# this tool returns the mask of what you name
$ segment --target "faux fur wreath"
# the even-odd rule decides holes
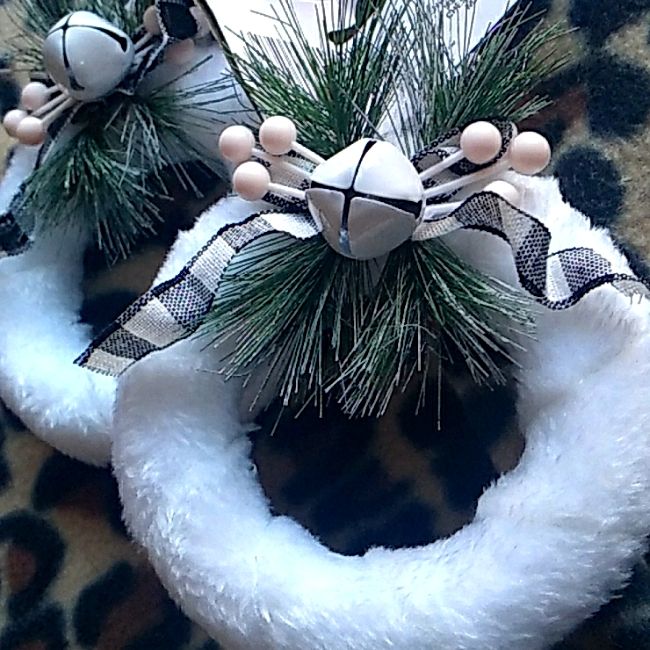
[[[527,447],[517,468],[488,489],[480,499],[475,520],[450,538],[421,547],[392,550],[374,548],[361,557],[338,556],[290,518],[273,516],[250,457],[249,425],[239,418],[240,387],[215,375],[219,353],[205,349],[205,341],[188,339],[135,365],[120,383],[114,427],[113,459],[124,505],[125,518],[134,536],[144,545],[163,582],[185,611],[229,648],[355,648],[534,649],[548,646],[605,603],[626,581],[632,566],[642,553],[650,524],[650,423],[646,386],[650,377],[650,306],[646,298],[631,302],[610,285],[597,289],[568,311],[538,311],[536,338],[519,357],[518,414]],[[554,179],[516,179],[525,188],[522,208],[541,219],[552,233],[552,252],[577,245],[591,247],[610,261],[614,271],[630,271],[605,230],[591,228],[587,219],[563,202]],[[157,281],[172,277],[221,224],[241,219],[256,208],[230,198],[206,212],[192,232],[181,235]],[[503,242],[487,234],[459,232],[447,240],[464,258],[505,281],[516,282],[511,253]]]
[[[79,316],[82,304],[83,255],[90,236],[80,226],[78,230],[35,232],[32,246],[22,254],[0,260],[0,397],[36,435],[66,454],[92,464],[105,465],[110,457],[112,411],[116,388],[116,379],[96,374],[74,365],[74,360],[91,342],[90,327],[80,322]],[[38,153],[38,147],[17,146],[0,187],[0,215],[7,209],[21,184],[33,170]],[[227,66],[222,50],[215,44],[195,48],[194,62],[182,64],[194,70],[175,83],[191,86],[216,78]],[[228,117],[211,128],[209,133],[196,133],[197,137],[212,143],[215,155],[218,131],[241,115],[244,105],[230,87],[218,105]],[[148,87],[168,82],[179,75],[178,67],[163,63],[153,74]],[[196,67],[195,62],[209,58],[209,64]]]

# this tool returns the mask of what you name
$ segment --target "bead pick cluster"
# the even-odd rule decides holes
[[[485,121],[475,122],[462,131],[460,138],[460,147],[422,171],[418,171],[412,162],[390,143],[368,139],[359,141],[326,160],[298,142],[296,125],[286,117],[276,116],[265,120],[259,130],[259,148],[251,130],[243,126],[231,126],[221,134],[219,146],[222,156],[237,165],[233,175],[233,189],[244,199],[254,201],[262,199],[269,193],[306,202],[312,216],[321,224],[324,236],[337,252],[356,259],[370,259],[387,253],[411,237],[420,223],[441,218],[459,208],[463,201],[445,202],[449,197],[464,188],[493,192],[516,206],[521,196],[516,186],[500,177],[511,169],[523,174],[537,174],[549,164],[551,153],[549,143],[539,133],[527,132],[516,135],[505,152],[503,138],[497,126]],[[483,168],[449,180],[438,178],[442,173],[465,160]],[[276,182],[278,177],[292,180],[293,184]]]
[[[323,163],[324,159],[297,142],[297,130],[295,124],[286,117],[276,116],[266,120],[259,129],[259,139],[262,149],[256,148],[254,132],[243,126],[232,126],[224,130],[219,141],[219,148],[223,157],[238,166],[233,175],[233,184],[235,191],[247,200],[259,200],[269,192],[273,192],[302,199],[306,198],[303,192],[296,192],[294,188],[273,184],[270,171],[264,166],[250,160],[254,158],[267,162],[273,167],[291,166],[291,170],[297,175],[309,180],[310,174],[303,168],[289,163],[281,157],[293,151],[316,165]],[[525,175],[534,175],[544,170],[550,162],[551,150],[548,141],[540,134],[530,131],[516,135],[504,156],[496,164],[446,183],[442,183],[425,190],[425,198],[429,199],[453,193],[466,186],[483,181],[488,181],[510,169]],[[464,160],[477,165],[484,165],[497,157],[503,146],[501,133],[492,123],[482,121],[470,124],[461,134],[460,149],[422,172],[420,176],[423,183]],[[497,193],[514,204],[518,201],[519,192],[512,184],[502,180],[497,180],[485,186],[485,190]]]
[[[280,170],[306,180],[311,179],[311,174],[302,167],[289,161],[285,156],[292,151],[313,165],[321,165],[325,159],[297,142],[297,129],[294,123],[286,117],[274,116],[264,121],[259,130],[259,140],[261,148],[256,147],[255,136],[251,130],[243,126],[231,126],[224,130],[219,140],[219,148],[223,157],[238,166],[233,175],[233,188],[243,198],[250,201],[260,200],[269,192],[305,201],[305,192],[300,189],[272,182],[271,174],[275,170]],[[271,172],[262,164],[252,161],[254,157],[269,164]]]
[[[517,205],[520,199],[519,190],[511,183],[499,178],[504,172],[511,170],[526,175],[536,175],[547,167],[551,158],[551,149],[549,143],[541,134],[531,131],[523,132],[515,136],[503,156],[497,158],[503,147],[502,135],[495,125],[485,121],[478,121],[465,128],[461,134],[459,150],[421,173],[420,178],[425,182],[453,166],[465,160],[477,165],[485,165],[491,161],[495,161],[492,165],[450,181],[435,185],[425,190],[424,195],[427,200],[450,195],[466,187],[481,184],[480,190],[498,194],[513,205]],[[426,208],[424,218],[432,218],[449,213],[459,207],[462,202],[436,203]]]

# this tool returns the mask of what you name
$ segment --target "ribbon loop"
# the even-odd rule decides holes
[[[614,272],[609,261],[590,248],[578,247],[550,253],[552,235],[547,227],[533,216],[515,207],[496,194],[489,192],[481,192],[470,197],[457,209],[447,216],[435,221],[423,223],[412,236],[415,241],[423,241],[441,236],[460,229],[471,229],[484,231],[500,237],[510,245],[521,286],[540,303],[549,309],[558,310],[567,308],[575,304],[590,291],[605,284],[613,284],[622,293],[629,296],[638,294],[650,296],[650,289],[634,275]]]
[[[153,288],[127,309],[87,350],[75,363],[98,372],[118,376],[134,363],[154,351],[162,349],[194,333],[210,310],[226,270],[237,253],[253,242],[266,235],[282,232],[298,239],[306,239],[320,234],[320,228],[309,215],[290,213],[255,214],[243,223],[225,227],[210,239],[205,246],[176,277]],[[649,288],[633,275],[615,272],[605,258],[589,248],[573,248],[550,254],[551,233],[540,221],[508,203],[496,194],[484,192],[472,196],[442,222],[424,223],[414,236],[414,241],[425,241],[455,229],[477,229],[497,235],[510,244],[520,283],[538,302],[552,310],[565,309],[575,304],[588,292],[605,284],[612,284],[625,295],[641,294],[650,297]]]
[[[320,228],[311,217],[295,214],[268,213],[253,215],[244,222],[224,227],[211,239],[175,277],[153,288],[136,301],[110,326],[93,343],[75,362],[94,371],[118,377],[134,363],[154,351],[163,349],[194,332],[210,310],[226,270],[234,257],[247,246],[265,235],[281,233],[300,239],[307,239],[320,234]]]

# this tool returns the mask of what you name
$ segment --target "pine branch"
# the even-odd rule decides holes
[[[371,265],[346,259],[337,254],[319,237],[303,243],[281,235],[261,240],[250,247],[228,269],[214,307],[200,332],[218,347],[232,350],[223,361],[223,373],[228,377],[243,375],[248,377],[250,368],[264,368],[263,385],[273,382],[279,383],[279,394],[287,405],[301,405],[309,399],[322,407],[325,385],[336,378],[338,361],[350,352],[360,334],[371,288]]]
[[[436,0],[416,0],[407,3],[407,19],[413,26],[411,48],[419,55],[407,57],[400,86],[400,101],[396,106],[398,133],[407,143],[407,149],[413,152],[426,146],[442,133],[476,120],[497,117],[517,123],[543,109],[548,103],[547,98],[537,95],[535,88],[565,65],[567,58],[557,53],[553,43],[567,31],[558,24],[548,25],[537,16],[529,16],[524,8],[516,9],[489,32],[475,49],[470,50],[468,37],[474,21],[475,7],[471,6],[449,13],[442,10]],[[445,31],[458,35],[454,44],[445,43]]]
[[[224,101],[233,98],[235,92],[229,76],[185,88],[176,86],[181,77],[144,96],[116,93],[103,101],[83,106],[74,119],[85,126],[67,141],[57,145],[28,180],[19,210],[19,218],[27,223],[33,221],[33,215],[47,215],[47,227],[79,228],[81,224],[96,236],[97,243],[111,261],[128,255],[133,245],[142,235],[153,231],[160,219],[159,204],[170,196],[170,180],[200,196],[184,161],[200,160],[205,168],[214,175],[224,175],[221,166],[203,142],[193,135],[198,129],[204,132],[212,128],[219,105],[214,99],[216,93]],[[205,65],[206,59],[196,65]],[[195,68],[182,74],[190,74]]]
[[[390,255],[372,301],[373,306],[356,345],[341,365],[339,378],[328,390],[339,386],[344,410],[351,416],[376,416],[384,413],[394,392],[404,390],[414,375],[420,376],[422,399],[429,369],[435,366],[441,356],[448,360],[460,358],[477,383],[499,383],[505,380],[501,367],[504,361],[511,361],[510,352],[520,348],[520,338],[532,335],[531,301],[517,290],[484,276],[462,261],[441,243],[434,240],[420,243],[407,243]]]
[[[341,0],[341,25],[347,25],[352,18],[363,21],[363,28],[346,32],[346,41],[326,29],[324,5],[316,6],[320,28],[319,47],[310,44],[302,31],[292,3],[287,0],[280,0],[280,10],[274,17],[281,38],[273,40],[249,35],[245,44],[245,55],[236,59],[236,68],[241,74],[241,82],[254,104],[267,115],[280,114],[291,118],[298,124],[301,142],[327,157],[362,137],[377,136],[377,126],[383,121],[387,108],[393,103],[403,58],[394,46],[399,35],[406,30],[398,0],[382,0],[383,10],[354,17],[351,0]]]
[[[441,355],[461,358],[477,382],[503,382],[501,364],[510,359],[509,353],[520,345],[519,339],[532,333],[531,302],[520,292],[479,274],[438,242],[408,243],[390,254],[382,269],[377,261],[357,262],[338,255],[319,237],[304,243],[278,235],[253,244],[228,269],[214,307],[200,330],[214,346],[231,350],[222,361],[222,373],[227,377],[249,377],[263,368],[262,388],[274,384],[285,405],[299,410],[309,401],[322,408],[331,394],[350,416],[382,416],[394,392],[404,389],[416,372],[420,378],[422,396],[428,371]]]

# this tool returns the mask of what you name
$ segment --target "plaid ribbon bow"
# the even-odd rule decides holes
[[[306,240],[320,235],[320,225],[310,216],[306,202],[269,195],[265,199],[279,210],[253,215],[243,222],[222,227],[175,277],[151,289],[136,301],[111,324],[75,362],[96,372],[118,376],[136,362],[154,351],[163,349],[195,332],[211,309],[227,268],[236,255],[261,238],[281,234],[300,240]],[[636,276],[614,272],[610,263],[590,248],[575,247],[550,254],[551,233],[539,220],[513,206],[497,195],[489,192],[480,192],[470,197],[450,213],[424,222],[414,231],[413,240],[420,241],[436,238],[459,229],[473,229],[489,232],[503,238],[510,246],[521,285],[541,304],[552,310],[562,310],[574,305],[588,292],[605,284],[612,284],[625,295],[650,294],[648,289]],[[438,162],[459,146],[460,129],[455,129],[412,158],[413,165],[420,172]],[[465,161],[426,183],[433,185],[476,171],[478,167]],[[497,159],[506,152],[513,134],[513,125],[496,122],[503,134],[503,148]],[[437,197],[430,202],[443,203],[449,195]]]

